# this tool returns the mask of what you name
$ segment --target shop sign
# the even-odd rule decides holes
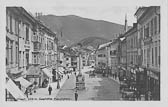
[[[27,75],[27,78],[38,78],[40,76],[38,75]]]

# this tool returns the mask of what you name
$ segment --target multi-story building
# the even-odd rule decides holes
[[[108,50],[107,46],[110,46],[108,45],[112,43],[113,42],[109,42],[99,45],[98,49],[96,51],[96,66],[99,67],[104,68],[108,66],[108,53],[107,48]]]
[[[22,82],[23,80],[29,82],[23,78],[29,68],[29,67],[32,63],[32,59],[33,43],[31,38],[32,38],[35,22],[34,18],[23,8],[21,7],[7,7],[6,10],[6,18],[7,23],[6,30],[7,30],[6,41],[7,46],[6,51],[6,65],[7,69],[6,71],[8,75],[8,76],[16,83],[12,85],[14,90],[17,90],[16,93],[20,91],[15,87],[13,86],[18,85],[19,89],[24,92],[27,87],[23,82]],[[17,95],[12,92],[8,86],[9,83],[7,83],[7,94],[6,98],[9,99],[8,94],[12,96],[16,99],[17,97]],[[11,81],[10,83],[12,84]],[[20,81],[21,79],[22,81]],[[20,93],[21,95],[21,92]]]
[[[6,28],[6,32],[7,30],[6,37],[6,71],[7,73],[16,74],[20,72],[18,69],[19,67],[19,57],[18,59],[19,55],[19,20],[18,15],[20,14],[18,10],[16,9],[11,8],[7,7],[6,12],[6,25],[7,23]]]
[[[126,38],[126,56],[127,54],[126,63],[127,61],[126,65],[127,71],[126,73],[127,77],[133,79],[135,82],[136,77],[135,68],[138,64],[138,38],[137,25],[138,24],[134,23],[132,28],[127,31],[124,35]]]
[[[51,72],[54,67],[57,63],[57,41],[56,34],[54,33],[42,23],[35,18],[27,12],[24,8],[20,7],[7,7],[6,10],[6,23],[7,21],[6,29],[7,33],[6,34],[6,71],[8,80],[7,83],[7,92],[6,97],[7,99],[11,98],[8,96],[13,96],[16,101],[17,97],[17,92],[24,97],[24,94],[26,87],[32,84],[37,88],[41,85],[44,79],[45,75],[49,77],[49,81],[52,81],[52,74]],[[23,81],[27,81],[25,85]],[[13,89],[11,89],[11,86],[13,86]],[[12,91],[16,89],[16,92]],[[48,71],[48,68],[45,67],[50,67]],[[14,86],[17,85],[16,87]]]
[[[137,48],[138,44],[138,36],[137,29],[137,25],[134,23],[133,27],[125,33],[126,41],[127,45],[126,43],[127,49],[127,65],[131,65],[129,64],[133,65],[137,65],[138,63],[137,64],[138,60],[138,52]]]
[[[36,30],[34,32],[33,39],[32,37],[33,42],[33,46],[32,59],[32,65],[34,68],[35,69],[40,69],[40,70],[37,74],[36,76],[33,76],[32,81],[36,81],[40,86],[41,86],[44,80],[47,79],[51,82],[56,78],[55,76],[53,77],[52,73],[54,68],[55,69],[57,68],[55,57],[54,58],[55,52],[55,47],[53,46],[57,46],[55,41],[56,37],[56,34],[54,33],[41,22],[38,20],[36,20]],[[36,77],[40,77],[40,78],[38,82],[37,82],[37,78],[33,78]],[[32,73],[28,73],[29,77],[31,77]],[[40,73],[41,70],[45,72]],[[39,74],[45,74],[41,76]],[[53,73],[53,74],[57,74],[55,73]],[[55,72],[57,71],[53,71]]]
[[[118,56],[119,60],[118,65],[118,70],[120,79],[124,79],[126,76],[126,70],[127,66],[126,68],[127,64],[127,48],[126,44],[127,46],[126,41],[126,37],[122,35],[123,36],[119,37],[119,45],[118,52],[119,58]]]
[[[108,62],[108,68],[109,66],[111,70],[110,74],[116,74],[114,73],[118,74],[117,70],[118,71],[117,69],[119,60],[118,62],[119,55],[118,57],[118,49],[119,43],[118,39],[114,39],[111,43],[111,45],[110,43],[108,47],[107,45],[107,52],[108,50],[107,56],[108,54],[107,58],[108,58],[107,64]]]
[[[91,52],[88,57],[88,65],[91,66],[95,67],[95,56],[94,52]]]
[[[158,6],[152,6],[148,7],[141,7],[136,11],[135,16],[137,17],[138,29],[138,36],[140,40],[141,44],[141,50],[142,68],[146,68],[145,69],[147,76],[146,90],[145,91],[147,94],[147,92],[151,93],[152,99],[155,100],[160,100],[160,7]],[[146,99],[150,99],[148,95],[146,94],[147,98],[146,96]]]

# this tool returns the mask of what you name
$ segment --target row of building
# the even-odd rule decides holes
[[[26,94],[26,90],[30,87],[34,89],[44,87],[46,87],[49,83],[58,81],[61,77],[61,75],[65,74],[65,71],[70,69],[72,61],[71,60],[71,54],[73,54],[75,59],[74,62],[76,63],[75,68],[77,67],[77,56],[73,53],[70,54],[68,51],[59,46],[59,43],[58,38],[59,34],[50,30],[47,26],[38,19],[38,17],[34,17],[29,13],[22,7],[7,7],[6,10],[6,100],[12,100],[27,99]]]
[[[120,78],[125,78],[129,79],[133,81],[136,88],[142,95],[145,95],[145,99],[149,99],[147,94],[151,93],[150,94],[152,100],[160,100],[160,7],[158,6],[151,6],[149,7],[139,7],[135,14],[136,19],[137,17],[137,22],[133,24],[132,28],[128,29],[127,24],[127,20],[125,20],[125,31],[124,33],[119,35],[118,37],[107,43],[100,45],[99,46],[96,52],[96,57],[95,61],[97,67],[106,68],[110,69],[107,74],[117,74]]]

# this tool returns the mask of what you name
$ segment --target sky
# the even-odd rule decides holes
[[[71,6],[59,5],[61,6],[44,7],[43,8],[39,7],[34,8],[26,6],[25,8],[28,12],[29,11],[34,14],[36,12],[42,12],[43,14],[44,15],[51,14],[59,16],[70,15],[76,15],[81,17],[94,19],[97,20],[103,20],[112,22],[122,24],[124,25],[125,17],[126,15],[127,17],[127,21],[129,26],[131,26],[133,22],[136,22],[136,18],[135,18],[134,14],[136,10],[136,6],[128,7],[113,6],[109,7],[103,6],[94,6],[96,7],[88,6]]]
[[[14,0],[14,2],[13,4],[13,0],[7,0],[7,3],[5,4],[11,4],[11,5],[15,4],[19,6],[23,6],[25,9],[33,14],[35,14],[35,12],[42,12],[43,14],[44,15],[51,14],[59,16],[70,15],[76,15],[81,17],[93,19],[98,20],[103,20],[112,22],[124,25],[125,19],[125,15],[127,15],[127,21],[129,26],[131,26],[136,22],[136,18],[134,15],[134,14],[139,6],[147,5],[152,4],[147,2],[152,1],[152,0],[108,0]],[[157,0],[155,0],[155,4],[157,4]],[[20,1],[18,2],[15,1]]]

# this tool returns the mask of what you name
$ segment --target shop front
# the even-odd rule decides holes
[[[44,76],[43,80],[46,79],[47,79],[50,84],[52,82],[52,78],[53,76],[51,70],[52,69],[47,68],[43,68],[42,70],[44,75],[43,78]]]
[[[6,77],[6,101],[13,101],[24,100],[28,100],[28,99],[24,93],[24,92],[20,90],[18,86],[14,83],[14,81],[7,76]]]
[[[126,67],[124,65],[120,65],[119,67],[118,65],[118,73],[119,79],[120,81],[124,81],[126,78]]]
[[[139,92],[138,97],[142,99],[140,100],[146,100],[146,92],[147,88],[146,90],[147,82],[147,72],[146,68],[142,67],[137,67],[136,72],[136,89],[138,94]]]
[[[33,88],[35,89],[41,87],[42,81],[42,72],[40,66],[33,66],[33,65],[29,67],[26,74],[26,78],[29,82],[33,83]]]
[[[148,78],[147,85],[147,91],[148,89],[147,95],[146,95],[148,100],[160,100],[160,73],[158,71],[151,69],[147,69],[147,80]]]

